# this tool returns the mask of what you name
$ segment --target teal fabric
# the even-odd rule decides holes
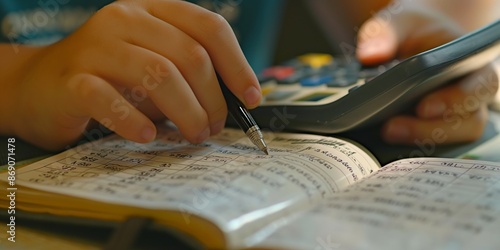
[[[0,42],[40,45],[52,43],[66,36],[77,28],[97,10],[112,1],[94,0],[49,0],[27,1],[0,0],[0,16],[1,26]]]
[[[248,0],[242,2],[242,12],[241,17],[233,24],[237,31],[236,31],[239,36],[240,45],[254,71],[258,73],[271,65],[279,28],[283,6],[285,4],[280,0]]]
[[[241,47],[247,59],[255,72],[259,73],[271,64],[273,56],[275,43],[277,38],[283,7],[285,3],[283,0],[201,0],[195,1],[191,0],[190,2],[197,3],[204,7],[220,14],[228,20],[238,38]]]
[[[0,0],[0,20],[1,24],[0,43],[12,43],[36,45],[43,45],[55,42],[63,38],[76,29],[96,11],[112,1],[108,0],[48,0],[26,1]],[[239,39],[243,51],[249,62],[255,71],[259,72],[270,64],[272,57],[283,1],[279,0],[200,0],[191,1],[220,14],[227,17]]]

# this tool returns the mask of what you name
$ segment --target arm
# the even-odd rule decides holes
[[[230,27],[222,17],[195,5],[182,1],[155,0],[151,1],[116,1],[100,10],[75,32],[63,40],[49,46],[34,48],[19,46],[19,54],[10,52],[12,45],[3,44],[0,49],[9,53],[9,57],[2,57],[0,65],[9,65],[9,72],[2,71],[0,79],[7,79],[1,86],[9,89],[2,96],[3,105],[0,116],[10,122],[0,126],[0,133],[14,135],[49,150],[57,150],[77,141],[94,120],[128,139],[139,142],[149,142],[155,137],[156,130],[152,120],[167,117],[176,124],[183,135],[191,142],[201,142],[211,134],[216,134],[223,128],[227,112],[225,103],[216,78],[214,68],[218,71],[231,90],[249,108],[255,107],[260,101],[260,88],[257,80],[246,60]]]

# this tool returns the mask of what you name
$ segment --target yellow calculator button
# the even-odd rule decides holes
[[[319,68],[326,65],[331,64],[334,60],[332,56],[328,54],[312,53],[310,54],[306,54],[298,57],[299,61],[308,65],[314,68]]]
[[[276,89],[277,85],[274,81],[270,81],[272,82],[268,82],[261,84],[261,92],[264,97]]]

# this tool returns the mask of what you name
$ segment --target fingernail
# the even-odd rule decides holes
[[[211,135],[215,135],[221,132],[225,125],[225,120],[221,120],[221,121],[213,123],[210,128]]]
[[[381,59],[386,60],[390,59],[393,55],[394,51],[393,50],[394,43],[393,45],[389,40],[380,38],[373,38],[372,40],[366,41],[359,45],[357,50],[358,56],[363,57],[381,57]]]
[[[380,45],[380,43],[376,41],[370,41],[359,45],[358,48],[358,52],[362,53],[365,55],[370,55],[375,54],[378,52]]]
[[[422,114],[426,117],[435,117],[443,115],[447,108],[445,102],[442,101],[438,99],[431,99],[426,102],[424,109],[424,114]]]
[[[400,124],[394,123],[389,123],[385,130],[384,137],[387,141],[395,143],[403,142],[406,141],[409,136],[409,131],[407,127]]]
[[[358,46],[358,49],[364,53],[365,54],[369,55],[376,54],[380,54],[381,52],[386,53],[386,52],[382,50],[388,50],[388,45],[387,41],[383,39],[373,38],[369,40],[364,42]]]
[[[204,131],[199,134],[196,142],[199,143],[200,143],[206,140],[210,135],[210,129],[208,128],[207,127]]]
[[[155,130],[149,127],[148,127],[144,129],[143,128],[142,134],[143,135],[141,135],[144,140],[148,142],[154,140],[156,135]]]
[[[244,99],[247,106],[253,107],[258,105],[260,101],[261,97],[261,92],[255,87],[251,87],[247,89],[244,94]]]

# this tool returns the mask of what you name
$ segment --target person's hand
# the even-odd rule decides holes
[[[257,107],[261,97],[259,84],[251,68],[248,64],[229,25],[221,16],[193,4],[182,1],[152,0],[148,1],[124,1],[112,2],[100,10],[71,35],[57,43],[36,49],[32,57],[16,72],[23,76],[12,86],[17,96],[15,105],[18,109],[14,127],[15,133],[25,140],[49,150],[56,150],[77,141],[88,126],[95,120],[125,138],[138,142],[149,142],[155,137],[156,129],[153,121],[166,117],[174,123],[189,141],[198,143],[206,139],[209,135],[218,133],[224,126],[227,113],[226,105],[215,74],[216,69],[230,89],[249,108]]]
[[[420,143],[446,144],[473,141],[481,137],[488,118],[487,103],[493,99],[498,89],[498,82],[497,69],[493,63],[457,81],[424,96],[415,107],[415,116],[403,115],[396,116],[386,121],[382,129],[382,138],[389,143],[413,145]],[[363,64],[378,64],[394,58],[404,58],[445,43],[465,34],[458,24],[452,20],[439,13],[418,8],[400,8],[397,12],[386,9],[363,24],[360,30],[358,38],[357,56]]]

